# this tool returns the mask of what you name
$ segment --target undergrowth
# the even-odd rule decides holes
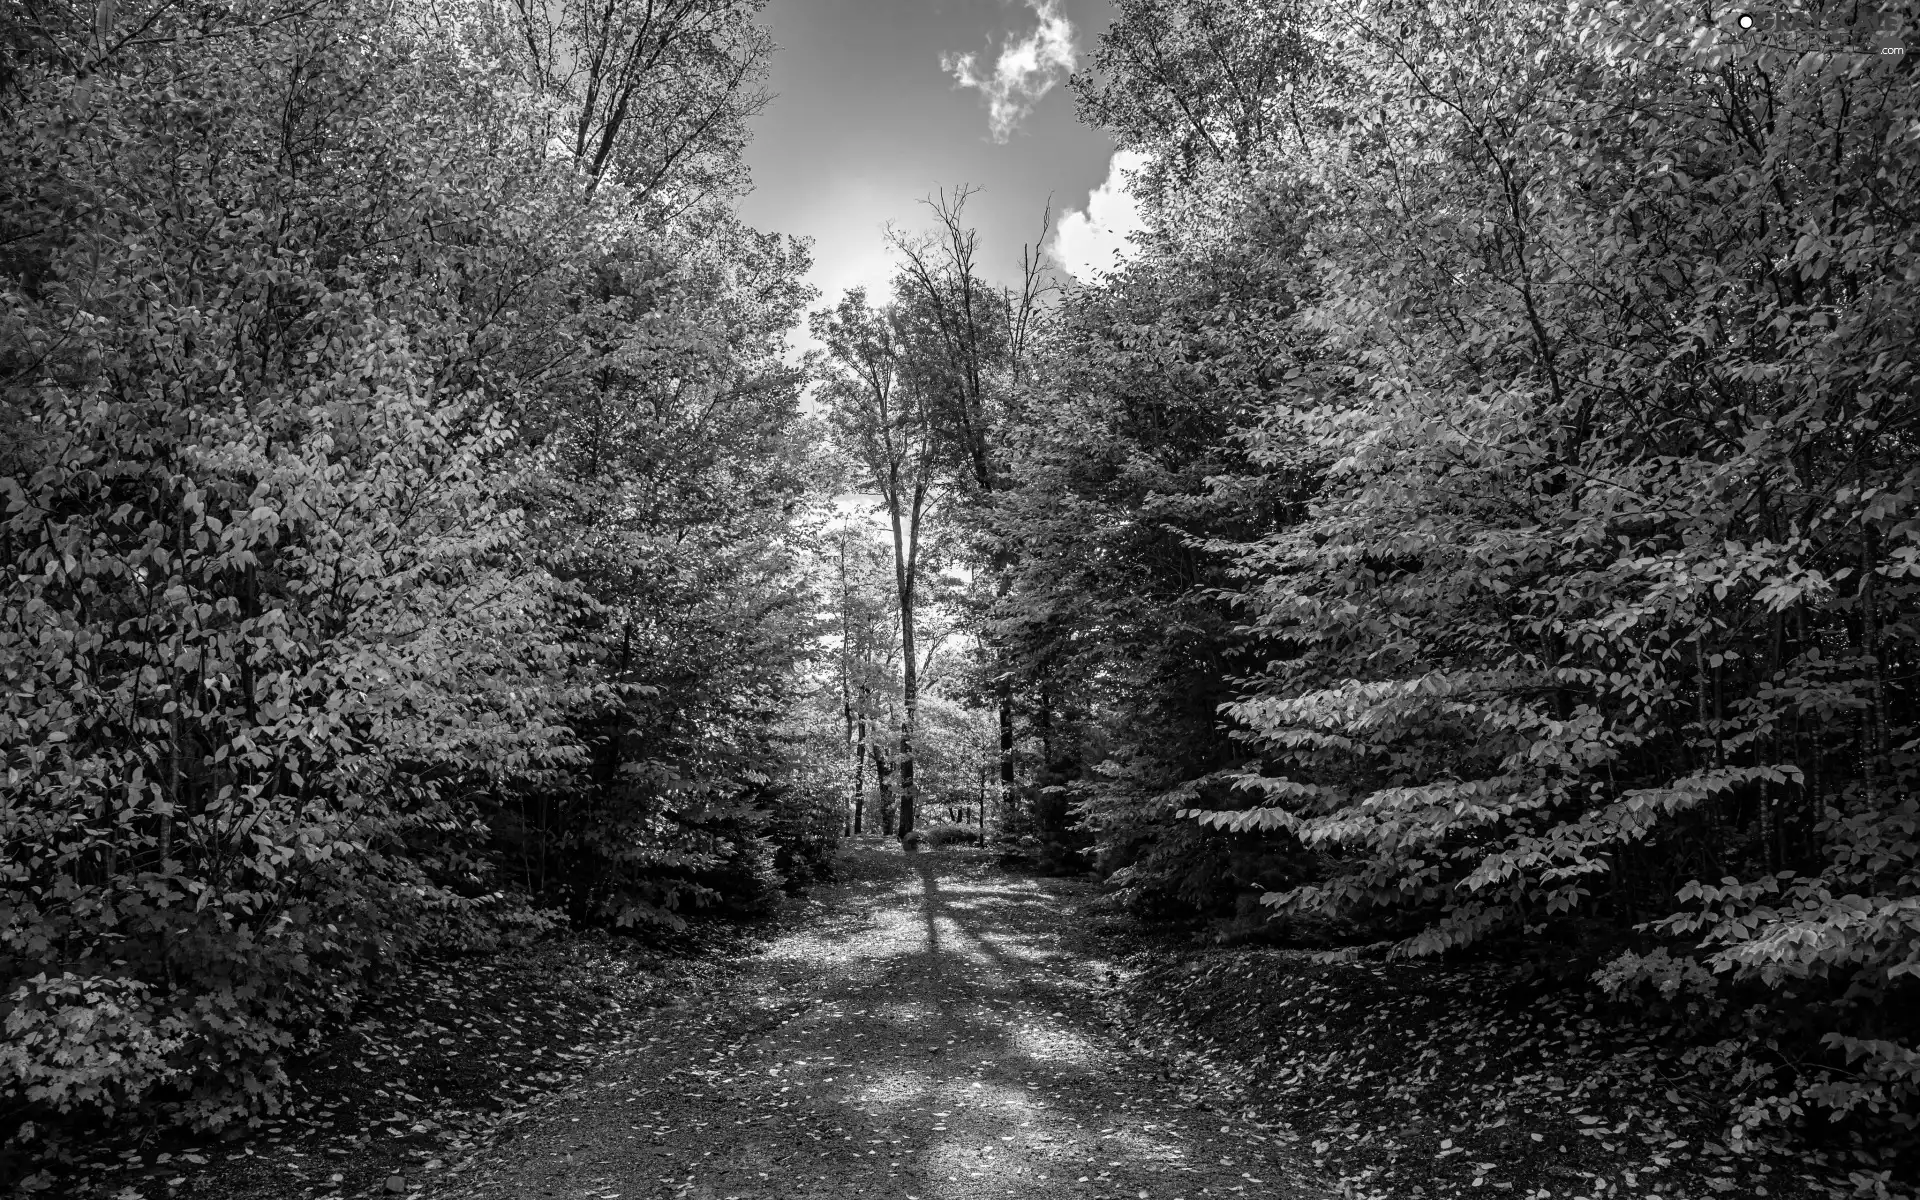
[[[1284,1125],[1312,1164],[1339,1177],[1348,1196],[1370,1198],[1462,1195],[1711,1197],[1716,1196],[1904,1197],[1914,1195],[1915,1154],[1888,1130],[1812,1117],[1794,1128],[1745,1126],[1739,1116],[1752,1069],[1724,1044],[1692,1034],[1683,1023],[1650,1021],[1644,1009],[1612,1003],[1579,982],[1503,964],[1382,963],[1348,953],[1262,947],[1193,949],[1144,936],[1130,921],[1108,918],[1100,926],[1124,942],[1122,1003],[1136,1031],[1220,1066],[1263,1113]]]

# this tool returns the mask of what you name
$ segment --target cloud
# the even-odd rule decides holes
[[[1081,283],[1090,282],[1096,274],[1111,270],[1134,249],[1128,235],[1145,229],[1137,203],[1126,187],[1126,172],[1139,170],[1147,164],[1147,155],[1136,151],[1120,150],[1112,156],[1107,179],[1090,192],[1085,210],[1065,209],[1058,222],[1051,251],[1055,261]]]
[[[987,99],[992,138],[1003,144],[1044,95],[1073,70],[1076,64],[1072,25],[1059,8],[1060,0],[1025,0],[1038,19],[1038,25],[1023,38],[1003,43],[990,71],[982,69],[978,54],[942,54],[941,68],[953,76],[959,86],[977,90]]]

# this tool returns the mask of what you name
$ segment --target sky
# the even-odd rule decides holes
[[[755,228],[809,237],[814,242],[811,281],[822,293],[815,307],[827,306],[854,285],[883,295],[892,274],[882,232],[889,222],[909,231],[929,229],[932,218],[920,201],[943,187],[976,186],[964,216],[980,233],[980,268],[995,283],[1017,280],[1022,245],[1036,243],[1049,196],[1053,200],[1056,233],[1047,246],[1076,275],[1108,263],[1131,219],[1131,205],[1113,172],[1114,148],[1104,132],[1077,124],[1067,74],[1086,65],[1112,14],[1108,0],[770,0],[761,17],[779,45],[768,82],[776,97],[757,119],[747,157],[755,183],[740,209]]]

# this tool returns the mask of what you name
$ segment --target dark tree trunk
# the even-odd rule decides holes
[[[998,713],[999,753],[999,788],[1003,828],[1009,814],[1014,813],[1017,800],[1014,755],[1015,733],[1012,688],[1010,680],[1003,680],[1000,685]]]
[[[895,830],[894,798],[890,770],[883,745],[877,742],[870,747],[874,763],[882,829],[883,834],[892,835]]]
[[[865,789],[864,770],[868,747],[868,721],[863,716],[859,722],[859,731],[856,745],[852,795],[852,833],[856,835],[864,832]]]

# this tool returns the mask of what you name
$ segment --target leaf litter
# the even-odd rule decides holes
[[[1292,949],[1178,946],[1122,917],[1102,916],[1095,925],[1120,952],[1110,1000],[1140,1045],[1170,1062],[1207,1065],[1231,1101],[1266,1119],[1355,1200],[1509,1196],[1524,1200],[1597,1200],[1621,1197],[1710,1200],[1714,1197],[1887,1197],[1904,1195],[1871,1150],[1770,1140],[1729,1121],[1699,1047],[1669,1026],[1650,1025],[1576,985],[1524,979],[1503,966],[1389,963]]]
[[[684,1012],[720,987],[735,959],[773,929],[700,922],[659,945],[593,933],[558,937],[525,947],[414,963],[344,1024],[328,1033],[318,1050],[289,1064],[289,1100],[279,1115],[209,1134],[154,1124],[118,1130],[66,1163],[44,1194],[117,1200],[241,1200],[253,1197],[387,1196],[416,1193],[453,1163],[512,1127],[539,1099],[580,1083],[610,1048],[652,1026],[685,1023]]]
[[[601,1200],[647,1195],[691,1200],[862,1195],[938,1198],[1062,1194],[1114,1200],[1323,1195],[1365,1200],[1506,1196],[1537,1200],[1894,1195],[1869,1160],[1751,1140],[1730,1142],[1711,1095],[1677,1043],[1569,991],[1516,986],[1496,968],[1342,962],[1297,950],[1178,948],[1119,918],[1089,918],[1090,885],[1049,879],[1018,900],[966,883],[994,875],[978,851],[919,856],[957,896],[911,934],[934,942],[931,955],[871,942],[874,921],[899,907],[900,854],[856,846],[841,904],[798,906],[761,931],[715,926],[671,949],[588,935],[490,955],[420,964],[296,1069],[289,1114],[226,1137],[133,1130],[75,1168],[65,1191],[124,1199],[277,1197],[559,1195],[554,1185]],[[1004,921],[966,927],[969,911],[1003,913],[1042,900],[1015,938]],[[939,954],[940,923],[952,918],[985,954]],[[821,987],[823,967],[844,972],[837,987]]]

